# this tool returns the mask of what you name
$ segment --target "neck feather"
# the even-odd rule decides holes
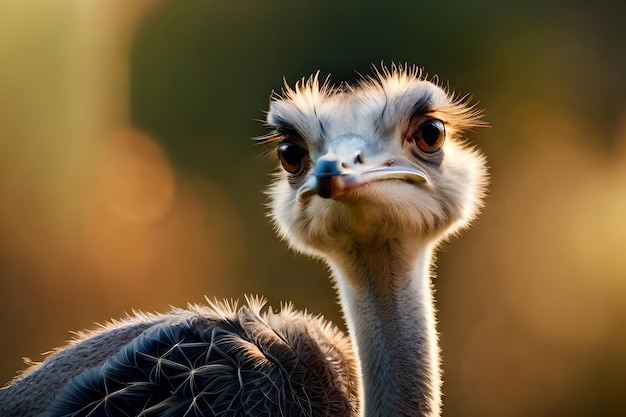
[[[440,416],[440,379],[439,354],[430,273],[430,267],[434,244],[424,244],[407,248],[396,242],[385,242],[373,245],[355,246],[350,252],[329,262],[333,270],[349,331],[358,352],[362,375],[363,392],[361,415],[365,417]]]

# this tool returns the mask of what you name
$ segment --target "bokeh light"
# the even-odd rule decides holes
[[[24,368],[21,357],[42,360],[41,353],[66,343],[71,333],[135,310],[160,311],[209,298],[242,298],[243,293],[264,294],[274,306],[285,300],[341,323],[341,316],[324,266],[293,254],[275,237],[265,214],[265,191],[276,163],[248,138],[266,133],[262,124],[271,91],[320,70],[334,81],[353,81],[383,62],[416,63],[461,94],[470,93],[484,110],[491,128],[471,133],[469,139],[485,152],[490,163],[491,185],[484,211],[472,229],[440,248],[436,284],[444,368],[444,416],[626,416],[623,388],[626,384],[626,259],[626,106],[625,1],[609,1],[596,4],[563,1],[514,3],[449,1],[424,3],[403,1],[319,2],[208,2],[200,0],[109,0],[9,1],[0,2],[0,363],[0,385]]]

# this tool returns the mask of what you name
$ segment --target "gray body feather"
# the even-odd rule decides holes
[[[54,353],[45,362],[0,391],[0,415],[7,417],[35,417],[88,416],[92,417],[143,416],[346,416],[355,415],[357,403],[356,366],[348,339],[337,329],[318,318],[286,308],[278,313],[262,312],[259,302],[239,309],[221,305],[180,310],[162,316],[140,315],[105,327],[99,332]]]

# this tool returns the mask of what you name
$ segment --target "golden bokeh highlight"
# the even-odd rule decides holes
[[[473,240],[471,246],[462,239],[453,246],[461,245],[450,276],[471,280],[471,291],[464,282],[457,288],[458,281],[446,285],[456,312],[451,328],[464,335],[456,347],[454,358],[444,357],[451,369],[458,365],[458,386],[469,415],[494,416],[512,416],[540,415],[582,388],[594,364],[592,360],[610,345],[623,343],[626,339],[614,330],[626,317],[623,301],[626,297],[626,264],[621,253],[626,245],[626,155],[622,152],[610,153],[597,146],[598,141],[584,116],[577,114],[539,116],[529,119],[519,137],[536,137],[504,161],[494,161],[491,191],[484,214],[470,234]],[[626,143],[623,131],[617,139],[618,147]],[[469,276],[460,268],[471,265]]]
[[[130,222],[147,223],[154,223],[165,217],[172,208],[175,198],[175,173],[164,152],[154,140],[144,133],[132,128],[125,128],[114,132],[100,142],[102,148],[97,153],[97,159],[94,164],[95,172],[94,185],[89,187],[94,196],[93,206],[106,205],[120,216],[127,218]]]
[[[212,181],[177,170],[156,138],[129,123],[129,55],[135,31],[148,13],[159,3],[115,1],[107,2],[60,1],[10,2],[0,3],[0,16],[13,18],[13,22],[0,27],[0,59],[9,65],[0,74],[0,85],[7,94],[0,95],[0,261],[2,272],[0,283],[0,347],[2,384],[24,367],[20,357],[42,360],[41,353],[64,344],[71,337],[68,330],[80,330],[137,309],[153,311],[202,301],[204,296],[227,292],[247,255],[242,226],[228,195]]]
[[[177,175],[160,146],[146,134],[133,128],[125,127],[110,133],[101,141],[92,164],[91,182],[86,189],[80,236],[87,263],[108,280],[119,279],[127,291],[140,295],[152,287],[164,288],[176,283],[170,278],[178,275],[188,277],[224,275],[228,269],[229,257],[220,252],[227,248],[234,258],[244,256],[225,236],[240,238],[237,218],[227,216],[232,210],[228,201],[218,188],[208,183],[191,185],[190,179],[181,174]],[[195,187],[211,196],[210,201],[203,201]],[[168,292],[172,296],[178,286],[174,285]],[[212,259],[211,254],[220,254]],[[210,268],[205,264],[210,259]]]
[[[446,10],[449,25],[433,28],[440,20],[421,20],[436,36],[435,46],[415,41],[429,36],[428,29],[399,40],[402,30],[371,35],[364,23],[374,2],[365,2],[358,12],[337,2],[332,16],[323,8],[302,11],[296,3],[217,3],[165,0],[37,0],[0,2],[0,352],[0,385],[24,368],[21,357],[42,358],[41,353],[64,344],[70,334],[136,309],[159,311],[216,296],[235,296],[256,291],[273,299],[295,299],[297,307],[323,313],[341,323],[337,310],[317,311],[333,302],[323,264],[301,260],[275,241],[262,208],[269,167],[246,138],[265,133],[259,123],[270,89],[280,89],[282,75],[292,82],[319,69],[342,67],[343,74],[332,73],[334,81],[383,59],[416,62],[432,73],[448,70],[453,87],[474,94],[492,127],[470,134],[491,164],[491,186],[483,212],[471,229],[440,250],[436,281],[444,370],[444,416],[493,417],[624,415],[623,387],[626,383],[626,303],[626,109],[619,97],[623,58],[609,46],[619,43],[593,21],[601,6],[567,5],[551,20],[531,3],[517,14],[490,4],[476,16],[480,1],[459,13],[454,6]],[[319,26],[298,17],[315,15],[345,20],[320,34]],[[381,25],[406,19],[386,5],[380,12]],[[467,41],[450,36],[456,27],[466,30]],[[343,35],[356,47],[334,49]],[[362,63],[365,49],[377,55]],[[281,25],[266,24],[279,17]]]

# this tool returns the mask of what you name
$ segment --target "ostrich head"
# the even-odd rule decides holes
[[[267,122],[275,130],[264,140],[275,143],[282,168],[270,191],[272,212],[279,234],[301,252],[332,259],[334,252],[345,252],[346,248],[375,241],[401,241],[412,245],[417,241],[436,241],[468,224],[478,211],[486,181],[486,171],[483,156],[463,142],[466,129],[482,125],[479,112],[422,77],[420,71],[414,68],[395,67],[390,70],[384,70],[354,86],[332,87],[327,84],[320,85],[316,76],[297,84],[293,90],[287,86],[283,96],[272,100]]]

